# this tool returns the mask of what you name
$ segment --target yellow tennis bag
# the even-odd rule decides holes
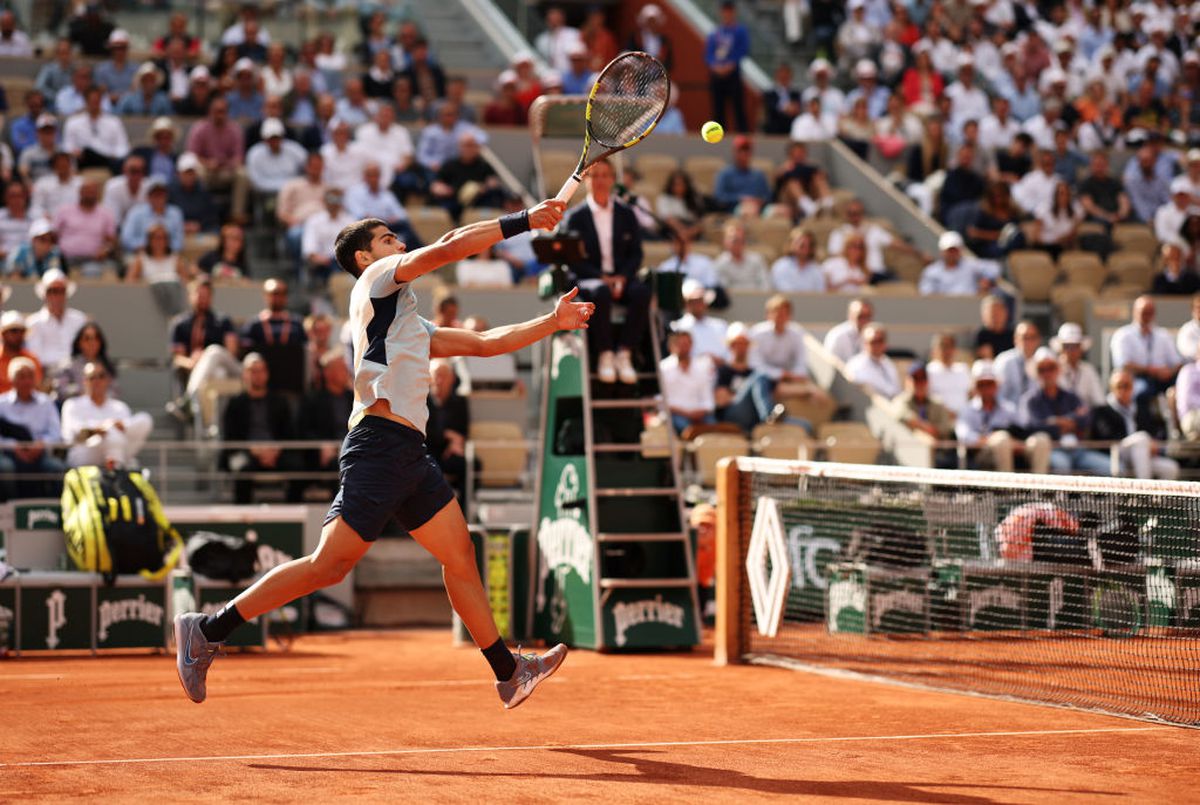
[[[68,553],[78,569],[102,574],[110,585],[118,574],[137,573],[149,580],[161,580],[179,562],[184,542],[166,517],[156,493],[140,472],[117,469],[109,470],[94,465],[70,469],[65,476],[61,504],[63,525]]]

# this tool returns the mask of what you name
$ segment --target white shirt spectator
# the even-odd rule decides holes
[[[614,202],[611,198],[606,206],[599,205],[589,193],[586,199],[586,203],[591,213],[599,244],[600,258],[600,267],[603,274],[612,274],[615,270],[613,258],[613,206]]]
[[[969,88],[957,80],[944,89],[945,95],[951,99],[952,107],[950,127],[955,134],[961,131],[962,125],[968,120],[980,121],[989,115],[990,105],[987,94],[976,85]]]
[[[1176,347],[1179,355],[1184,362],[1194,360],[1197,356],[1197,350],[1200,345],[1200,320],[1192,318],[1181,326],[1177,334]]]
[[[795,141],[802,142],[817,142],[831,140],[837,136],[837,118],[834,114],[823,113],[819,116],[815,116],[806,111],[794,118],[790,132],[790,138]]]
[[[750,330],[751,347],[748,358],[750,365],[773,379],[779,379],[785,372],[797,376],[807,376],[807,362],[805,340],[805,330],[796,322],[789,322],[782,333],[777,332],[773,323],[768,320],[754,325]]]
[[[142,412],[134,414],[124,402],[109,396],[102,405],[97,405],[87,394],[69,398],[64,404],[62,411],[62,440],[74,443],[82,430],[103,426],[106,422],[117,421],[122,422],[123,430],[111,429],[103,435],[94,435],[83,443],[76,443],[68,450],[68,463],[72,466],[100,464],[111,458],[119,465],[127,465],[135,456],[145,442],[153,428],[153,421],[149,414]]]
[[[1060,243],[1072,234],[1078,225],[1083,221],[1085,214],[1081,204],[1073,201],[1068,209],[1064,211],[1054,212],[1052,203],[1043,203],[1034,213],[1037,220],[1041,225],[1040,230],[1040,241],[1047,244]]]
[[[894,363],[886,355],[876,360],[866,352],[861,352],[846,362],[846,374],[852,382],[865,385],[874,392],[890,399],[898,395],[902,389],[898,371]]]
[[[117,175],[108,179],[103,187],[102,204],[112,212],[114,220],[119,227],[125,216],[133,206],[147,200],[147,183],[143,180],[136,194],[130,190],[127,179],[124,175]]]
[[[990,152],[1000,149],[1008,148],[1017,134],[1021,133],[1021,124],[1011,114],[1003,123],[993,114],[989,114],[980,122],[978,140],[981,147]]]
[[[373,192],[364,181],[351,187],[345,194],[344,203],[347,212],[356,219],[371,218],[378,218],[390,223],[408,220],[407,212],[393,193],[381,184],[377,192]]]
[[[689,410],[715,411],[714,389],[715,383],[715,368],[708,355],[698,355],[693,352],[686,370],[681,366],[677,357],[673,354],[662,360],[660,366],[662,385],[668,407]]]
[[[811,261],[801,266],[794,255],[784,255],[776,260],[771,267],[771,280],[774,290],[785,293],[823,293],[826,289],[825,275],[819,262]]]
[[[31,215],[43,216],[53,218],[60,208],[78,203],[79,189],[82,183],[82,177],[74,175],[65,183],[61,182],[56,174],[50,173],[36,180],[33,186],[30,208]]]
[[[936,43],[926,37],[917,43],[924,42],[930,49],[930,57],[934,67],[939,72],[945,75],[954,75],[957,69],[958,56],[960,51],[953,41],[944,36],[939,36]]]
[[[48,369],[70,359],[72,344],[77,333],[88,320],[88,316],[80,310],[67,307],[61,320],[52,316],[48,309],[44,307],[26,318],[27,334],[25,347],[37,357],[42,366]]]
[[[1014,405],[1018,405],[1020,400],[1028,390],[1037,385],[1030,376],[1028,361],[1018,347],[1000,353],[993,362],[994,371],[999,382],[998,396]]]
[[[287,182],[301,174],[307,159],[307,152],[300,144],[288,139],[283,139],[278,152],[273,151],[267,141],[258,142],[249,149],[245,160],[247,175],[253,188],[261,192],[278,193]]]
[[[1039,113],[1026,120],[1022,128],[1031,137],[1038,148],[1044,150],[1054,149],[1054,129],[1052,124],[1048,123],[1043,115]]]
[[[824,348],[844,363],[848,362],[851,358],[862,350],[861,333],[852,321],[843,321],[829,330],[823,342]]]
[[[698,319],[689,313],[680,318],[675,325],[676,330],[685,330],[691,333],[693,342],[692,356],[709,355],[724,363],[728,358],[728,352],[725,340],[728,323],[722,319],[706,315],[702,319]]]
[[[720,285],[714,261],[706,255],[691,252],[681,261],[677,255],[670,256],[658,267],[658,271],[673,272],[680,272],[684,275],[684,279],[693,279],[709,289],[715,288]]]
[[[1096,368],[1086,361],[1082,360],[1077,366],[1071,367],[1066,360],[1060,357],[1060,370],[1058,383],[1061,388],[1071,391],[1091,408],[1105,404],[1106,391]]]
[[[61,440],[61,425],[58,407],[50,396],[34,389],[31,401],[23,402],[19,400],[15,389],[11,389],[0,396],[0,418],[24,427],[29,431],[33,440],[47,442],[57,442]],[[0,442],[16,442],[11,439],[5,439]]]
[[[967,407],[970,388],[972,382],[969,368],[965,363],[955,362],[948,366],[940,361],[931,361],[926,364],[926,370],[929,382],[930,394],[957,416]]]
[[[357,128],[354,141],[380,164],[382,173],[381,181],[386,186],[390,186],[396,167],[401,164],[410,161],[414,155],[414,147],[409,131],[399,124],[394,123],[383,132],[375,121],[370,121]]]
[[[722,252],[715,261],[715,268],[722,286],[729,290],[770,290],[766,260],[757,252],[745,250],[741,260],[736,259],[729,251]]]
[[[243,22],[239,20],[225,29],[221,37],[221,45],[241,45],[245,43],[246,39],[244,26]],[[264,28],[260,26],[257,33],[256,40],[260,45],[265,46],[269,45],[271,40],[269,32]]]
[[[304,224],[301,243],[302,254],[306,258],[313,255],[328,257],[331,261],[334,257],[334,247],[338,233],[344,228],[356,220],[343,206],[336,215],[330,215],[327,208],[319,210],[307,219]]]
[[[20,57],[27,58],[34,55],[31,42],[27,34],[20,30],[14,29],[7,39],[0,37],[0,57]]]
[[[827,287],[830,292],[844,293],[857,291],[868,284],[869,277],[867,272],[851,266],[843,257],[831,257],[823,263],[822,270],[825,276]]]
[[[851,235],[858,234],[863,237],[866,248],[865,263],[872,273],[886,273],[884,250],[894,242],[895,238],[886,228],[873,223],[865,222],[858,227],[845,223],[830,231],[826,246],[828,255],[843,255],[845,240]]]
[[[0,208],[0,254],[8,255],[14,253],[22,244],[28,240],[28,232],[34,219],[27,210],[25,216],[21,218],[12,218],[7,208]]]
[[[974,296],[980,294],[980,280],[995,280],[999,275],[998,265],[990,261],[982,261],[962,258],[956,267],[948,268],[943,260],[936,261],[925,268],[921,275],[918,288],[921,295],[955,295]]]
[[[564,25],[553,31],[547,30],[538,35],[535,41],[535,47],[539,54],[549,63],[552,68],[561,74],[565,74],[571,71],[569,52],[573,45],[581,41],[580,31],[573,27]]]
[[[1182,243],[1181,227],[1188,216],[1187,206],[1181,210],[1173,200],[1159,207],[1154,216],[1153,227],[1155,236],[1161,243]]]
[[[1139,325],[1131,323],[1123,326],[1114,333],[1110,341],[1111,361],[1114,369],[1121,369],[1128,363],[1144,366],[1159,367],[1177,367],[1181,361],[1174,342],[1165,328],[1152,326],[1149,333],[1143,333]]]
[[[324,160],[323,181],[327,186],[345,191],[361,180],[366,164],[374,159],[373,155],[357,143],[350,142],[345,150],[339,150],[334,142],[329,142],[320,147],[320,153]]]
[[[87,148],[109,159],[123,159],[130,151],[129,140],[123,124],[115,115],[104,113],[93,119],[84,111],[69,117],[63,128],[63,149],[77,154]]]
[[[820,97],[820,104],[821,118],[831,117],[836,122],[836,118],[844,112],[847,107],[845,94],[839,89],[831,85],[822,90],[814,84],[805,89],[801,94],[801,102],[806,105],[810,99],[815,96]]]
[[[1038,169],[1033,169],[1012,186],[1012,197],[1023,210],[1032,213],[1047,204],[1052,203],[1054,190],[1059,180],[1055,174],[1047,174]]]

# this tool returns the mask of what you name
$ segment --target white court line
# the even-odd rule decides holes
[[[638,749],[680,747],[770,745],[937,740],[948,739],[1026,737],[1164,731],[1177,729],[1168,725],[1136,728],[1104,728],[897,735],[706,740],[584,744],[444,747],[410,748],[337,752],[281,753],[242,755],[62,760],[0,763],[1,768],[122,765],[189,762],[215,762],[392,756],[508,752],[531,752],[571,750]]]
[[[64,679],[68,676],[64,674],[43,673],[45,674],[29,673],[31,674],[22,674],[0,675],[0,683],[8,681],[33,680],[53,680]]]

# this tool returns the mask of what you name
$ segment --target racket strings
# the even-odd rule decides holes
[[[670,87],[669,78],[661,64],[652,58],[636,54],[630,54],[615,61],[598,77],[596,91],[591,103],[590,127],[593,139],[607,147],[620,147],[638,139],[654,126],[669,100]]]

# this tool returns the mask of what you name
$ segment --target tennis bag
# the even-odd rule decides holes
[[[204,531],[200,531],[193,534],[187,541],[186,550],[189,566],[193,572],[211,579],[232,582],[239,582],[254,576],[257,568],[257,547],[254,542],[241,537],[220,534]]]
[[[116,575],[137,573],[149,580],[161,580],[179,561],[183,545],[181,537],[165,516],[155,490],[138,471],[109,470],[94,465],[71,469],[66,473],[61,501],[62,519],[68,553],[78,570],[100,573],[108,584],[113,584]]]

